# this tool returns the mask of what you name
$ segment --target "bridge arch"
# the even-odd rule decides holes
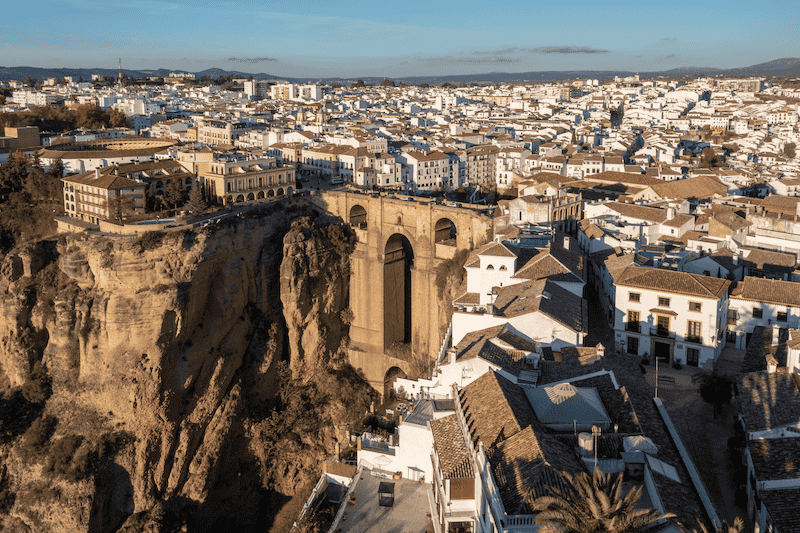
[[[456,246],[457,242],[457,228],[454,222],[448,218],[441,218],[435,223],[434,230],[434,244],[443,244],[452,246]]]
[[[384,339],[384,349],[396,344],[406,344],[411,342],[412,328],[412,280],[411,271],[413,267],[414,255],[412,244],[408,237],[401,233],[393,233],[386,242],[384,248]]]
[[[349,223],[354,226],[364,229],[367,227],[367,211],[361,204],[357,204],[352,206],[349,212]]]

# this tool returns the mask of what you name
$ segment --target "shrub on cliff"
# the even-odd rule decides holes
[[[438,291],[438,295],[440,299],[444,297],[444,291],[448,283],[452,282],[456,285],[460,285],[465,274],[464,265],[470,253],[468,249],[461,249],[456,252],[452,258],[444,261],[438,266],[435,281]]]
[[[135,244],[139,247],[141,252],[157,249],[162,243],[164,239],[164,233],[155,231],[144,232],[136,241]]]
[[[42,363],[36,362],[29,378],[22,386],[9,389],[0,399],[0,443],[6,443],[25,432],[32,424],[42,411],[45,402],[51,393],[50,380],[45,367]]]

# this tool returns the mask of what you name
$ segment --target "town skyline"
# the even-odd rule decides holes
[[[124,3],[89,0],[49,0],[35,13],[13,5],[0,31],[5,66],[22,65],[43,68],[115,68],[121,56],[124,68],[141,70],[165,68],[195,72],[211,68],[270,74],[279,77],[351,77],[374,76],[399,77],[566,70],[664,71],[682,67],[739,68],[800,54],[790,32],[800,19],[791,2],[775,1],[758,4],[708,2],[700,9],[687,2],[658,5],[619,1],[599,9],[590,2],[577,2],[567,17],[558,6],[533,6],[513,1],[502,10],[486,11],[464,3],[441,2],[433,6],[410,2],[401,8],[358,2],[268,4],[256,7],[241,1],[208,4],[184,0],[161,2],[138,0]]]

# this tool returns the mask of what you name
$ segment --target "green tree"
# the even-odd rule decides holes
[[[183,186],[180,178],[172,177],[167,181],[165,193],[165,200],[174,208],[184,204],[186,202],[187,194]]]
[[[619,533],[638,532],[663,519],[675,518],[673,514],[661,514],[655,510],[634,508],[642,493],[642,486],[636,486],[623,495],[622,482],[623,473],[613,476],[605,474],[599,469],[595,469],[591,478],[586,472],[574,477],[567,473],[563,473],[564,489],[551,488],[551,494],[532,498],[531,508],[538,513],[534,523],[541,525],[540,533],[598,533],[606,531]]]
[[[456,85],[452,83],[448,82],[443,82],[440,87],[443,88],[456,88]]]
[[[724,166],[724,161],[720,155],[716,153],[714,149],[710,147],[705,147],[702,151],[700,161],[700,167],[707,168],[715,168]]]
[[[713,406],[713,413],[714,419],[721,411],[722,405],[730,402],[733,396],[732,392],[733,382],[731,378],[725,375],[713,373],[709,373],[702,376],[699,383],[699,391],[702,399]]]
[[[123,217],[131,213],[135,207],[135,200],[133,197],[122,194],[110,197],[107,201],[107,207],[109,211],[109,216],[114,220],[121,224],[123,220]]]
[[[387,79],[385,79],[380,82],[380,86],[385,87],[395,87],[396,85],[394,81]]]
[[[31,88],[35,86],[38,80],[37,79],[32,77],[33,76],[28,76],[25,80],[24,85]]]
[[[360,79],[359,79],[350,86],[352,87],[364,87],[365,85],[364,81]]]
[[[206,203],[203,197],[201,186],[198,182],[195,182],[190,192],[187,207],[188,211],[193,214],[203,213],[207,207]]]

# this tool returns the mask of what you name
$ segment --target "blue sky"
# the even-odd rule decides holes
[[[548,70],[586,70],[619,69],[642,72],[684,66],[741,67],[784,57],[800,57],[800,43],[795,30],[800,24],[800,0],[673,1],[656,3],[644,1],[532,1],[474,2],[401,0],[396,2],[328,0],[232,1],[174,0],[41,0],[35,3],[18,2],[4,6],[0,26],[0,66],[115,68],[121,56],[124,68],[139,69],[161,68],[195,71],[213,68],[303,77],[413,76]]]

